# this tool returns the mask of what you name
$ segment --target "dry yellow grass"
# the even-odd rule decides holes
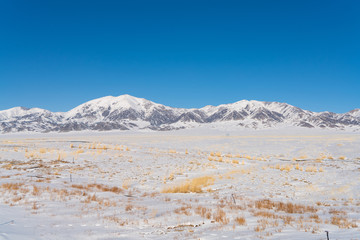
[[[287,171],[288,172],[292,170],[293,166],[294,165],[289,164],[287,165],[282,165],[280,168],[281,171]]]
[[[219,223],[224,224],[224,225],[229,223],[229,219],[226,217],[226,213],[221,209],[219,207],[213,215],[213,220]]]
[[[202,206],[198,206],[195,210],[195,214],[196,213],[202,217],[203,219],[207,218],[205,219],[210,219],[212,215],[211,209],[209,208],[207,208]]]
[[[60,151],[58,152],[57,161],[62,161],[66,158],[67,154],[64,152]]]
[[[114,186],[113,187],[100,184],[97,184],[93,183],[95,184],[80,185],[74,184],[70,186],[72,187],[81,190],[83,190],[92,191],[96,189],[96,190],[104,192],[112,192],[117,194],[123,192],[123,191],[121,188]]]
[[[166,181],[170,181],[174,180],[174,173],[171,173],[169,176],[164,178],[165,183]]]
[[[331,224],[338,226],[340,228],[357,228],[357,226],[356,222],[351,222],[346,218],[343,216],[332,216],[331,219]]]
[[[48,151],[44,148],[40,148],[39,151],[39,153],[44,154]]]
[[[40,195],[40,191],[39,187],[38,187],[34,185],[33,186],[33,190],[32,195],[36,196]]]
[[[308,172],[316,172],[319,170],[314,166],[309,166],[307,167],[306,167],[305,171]]]
[[[261,199],[263,200],[259,200],[255,201],[255,208],[262,209],[268,209],[278,211],[283,211],[287,213],[292,213],[290,214],[296,213],[300,214],[305,212],[314,213],[318,211],[315,207],[291,203],[275,202],[268,199]]]
[[[125,179],[122,185],[123,188],[127,190],[130,186],[131,182],[131,181],[127,179],[126,181]]]
[[[246,221],[244,217],[237,217],[236,216],[235,221],[238,225],[245,225],[246,223]]]
[[[195,178],[185,182],[185,183],[179,185],[166,188],[161,191],[164,193],[188,193],[192,192],[199,193],[203,192],[202,188],[213,184],[215,180],[215,178],[211,176],[205,176],[203,177]]]
[[[301,165],[297,164],[296,163],[295,169],[301,171],[303,170],[303,168],[299,166]]]
[[[125,210],[127,211],[131,211],[133,209],[133,205],[129,203],[129,204],[126,205]]]
[[[246,155],[243,157],[249,160],[253,159],[252,158],[251,156],[247,155]]]
[[[29,159],[34,159],[39,158],[39,154],[38,156],[37,152],[33,151],[29,152],[28,150],[26,153],[25,151],[25,157]]]
[[[4,183],[0,186],[3,188],[7,190],[13,191],[14,190],[19,190],[19,188],[25,184],[21,183]]]
[[[253,213],[254,216],[259,217],[267,218],[271,218],[275,219],[280,217],[279,216],[269,211],[259,210],[261,211],[257,211]]]
[[[84,150],[82,149],[78,149],[75,153],[77,154],[84,153]]]

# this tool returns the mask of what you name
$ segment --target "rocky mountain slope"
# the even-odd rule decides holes
[[[21,107],[17,107],[6,110],[0,111],[0,133],[29,131],[42,132],[55,131],[59,132],[89,130],[122,130],[139,129],[168,130],[204,126],[215,127],[222,126],[232,128],[252,128],[256,129],[263,128],[288,127],[290,126],[312,128],[351,129],[360,130],[360,109],[356,109],[344,114],[338,114],[330,112],[313,112],[301,109],[285,103],[273,102],[250,101],[244,100],[230,104],[225,104],[217,106],[208,106],[198,109],[190,109],[174,108],[155,103],[148,100],[127,95],[116,97],[108,96],[87,102],[67,112],[62,113],[36,108],[29,109]]]

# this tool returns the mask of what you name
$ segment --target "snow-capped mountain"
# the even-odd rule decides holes
[[[208,106],[198,109],[192,109],[174,108],[155,103],[148,100],[127,95],[122,95],[118,97],[109,96],[89,101],[65,113],[54,113],[47,110],[36,108],[29,109],[21,107],[17,107],[6,110],[0,112],[0,132],[5,133],[10,132],[33,131],[40,132],[59,131],[57,132],[88,130],[120,130],[139,129],[168,130],[201,126],[207,126],[216,127],[220,125],[242,128],[261,128],[284,127],[329,128],[341,129],[350,128],[356,130],[360,130],[360,109],[356,109],[344,114],[339,114],[328,112],[317,113],[301,109],[285,103],[273,102],[250,101],[244,100],[233,103],[216,106]]]

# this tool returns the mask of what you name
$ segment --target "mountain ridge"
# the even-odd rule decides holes
[[[216,106],[208,105],[201,108],[175,108],[167,106],[144,99],[125,94],[116,97],[108,96],[91,100],[80,105],[66,112],[52,112],[48,110],[39,108],[32,108],[16,107],[0,111],[0,133],[29,131],[33,132],[60,132],[90,130],[97,130],[101,131],[112,130],[148,129],[157,130],[170,130],[194,127],[204,125],[215,127],[220,124],[238,128],[250,128],[257,129],[290,126],[296,127],[340,129],[340,130],[351,129],[358,131],[360,127],[360,109],[355,109],[343,114],[328,112],[314,112],[302,109],[286,103],[276,102],[267,102],[252,100],[241,100],[234,103],[224,104]]]

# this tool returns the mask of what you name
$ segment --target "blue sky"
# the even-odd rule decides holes
[[[18,106],[39,107],[55,111],[66,111],[88,100],[109,95],[129,94],[174,107],[199,107],[234,102],[242,99],[285,102],[312,111],[346,112],[360,106],[360,1],[318,1],[314,0],[288,1],[259,1],[166,0],[97,1],[55,0],[51,1],[1,0],[0,8],[0,110]]]

